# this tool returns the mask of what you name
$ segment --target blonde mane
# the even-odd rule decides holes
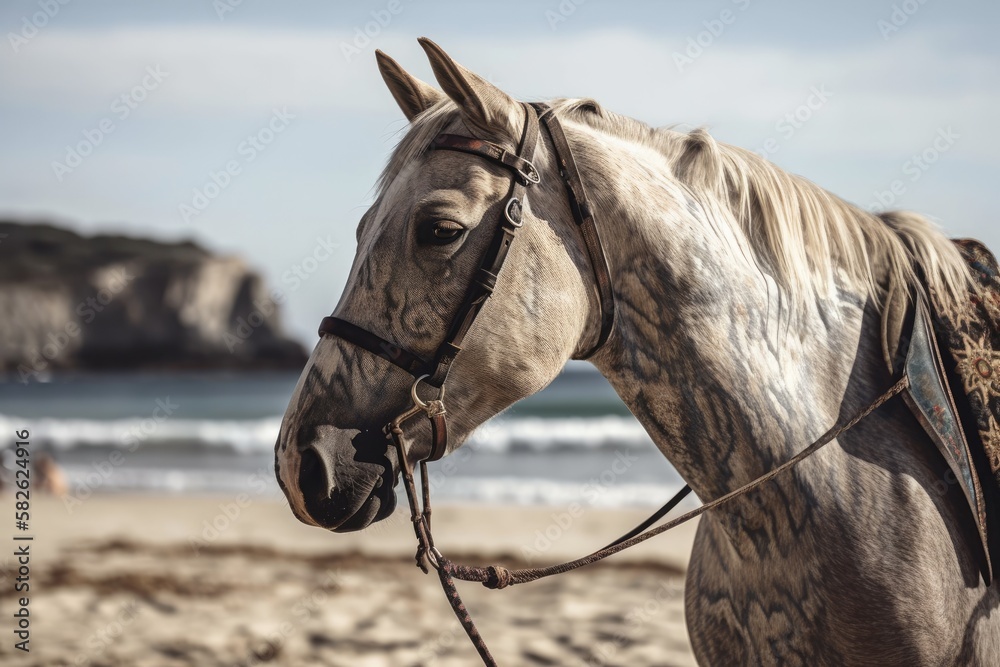
[[[657,149],[669,160],[678,181],[708,210],[719,211],[731,218],[748,238],[760,264],[788,294],[793,304],[813,297],[826,298],[836,294],[838,280],[844,278],[879,305],[888,291],[897,288],[909,296],[932,289],[940,300],[964,299],[972,285],[967,266],[956,248],[928,219],[915,213],[899,211],[874,214],[840,198],[804,178],[788,173],[752,151],[718,142],[702,127],[686,133],[669,128],[653,128],[632,118],[609,112],[591,99],[551,101],[554,112],[604,132]],[[446,99],[416,118],[390,158],[377,183],[380,194],[401,171],[424,152],[431,141],[458,117],[457,107]]]
[[[802,177],[787,172],[753,152],[717,141],[702,127],[686,133],[667,128],[654,128],[630,118],[609,112],[592,100],[561,100],[553,103],[554,110],[598,129],[658,149],[673,166],[675,176],[705,208],[721,210],[739,225],[754,249],[757,260],[789,294],[794,304],[812,296],[825,297],[835,294],[839,272],[879,304],[887,290],[899,288],[908,296],[930,289],[942,299],[964,299],[972,286],[968,269],[956,247],[927,219],[915,213],[896,211],[876,215],[842,199]]]

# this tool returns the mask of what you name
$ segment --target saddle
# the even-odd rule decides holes
[[[982,549],[984,578],[988,586],[1000,568],[1000,267],[991,252],[978,241],[962,239],[953,241],[968,265],[974,284],[965,300],[955,303],[926,286],[926,299],[918,298],[914,305],[901,288],[890,289],[883,313],[883,350],[890,372],[898,375],[903,369],[910,376],[911,386],[902,396],[945,459],[951,472],[941,482],[960,485],[976,525]]]

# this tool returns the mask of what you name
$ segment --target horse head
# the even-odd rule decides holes
[[[314,350],[291,398],[276,445],[276,474],[294,512],[301,521],[341,532],[359,530],[390,515],[395,507],[394,485],[401,465],[382,432],[386,423],[409,406],[413,377],[390,361],[401,350],[432,360],[458,314],[507,209],[514,175],[499,162],[456,150],[428,150],[440,134],[485,140],[516,156],[531,109],[455,62],[431,40],[422,43],[442,92],[410,75],[381,51],[376,55],[383,78],[410,125],[382,176],[375,200],[357,227],[357,251],[346,287],[333,314],[338,320],[371,334],[378,343],[367,348],[338,336],[323,336]],[[546,387],[569,359],[595,342],[599,325],[593,311],[599,308],[580,231],[576,227],[551,153],[540,138],[531,158],[542,178],[519,203],[517,242],[511,245],[490,297],[481,308],[447,374],[450,451],[461,445],[476,427],[520,399]],[[430,426],[415,422],[408,428],[415,443],[413,457],[426,457]]]

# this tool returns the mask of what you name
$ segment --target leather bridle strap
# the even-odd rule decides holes
[[[485,303],[494,290],[499,273],[518,230],[523,225],[523,206],[526,188],[541,181],[539,173],[531,162],[537,144],[539,129],[537,113],[533,107],[524,104],[525,121],[516,154],[512,154],[502,147],[484,140],[447,134],[438,135],[428,147],[432,150],[451,150],[479,156],[511,172],[512,180],[496,230],[461,304],[444,339],[430,360],[402,348],[373,333],[343,319],[332,316],[324,318],[319,328],[319,334],[337,336],[387,360],[417,378],[425,377],[427,383],[438,388],[443,385],[465,337]]]
[[[613,332],[615,321],[615,301],[611,274],[593,210],[588,200],[585,186],[577,167],[577,163],[558,117],[545,104],[536,104],[535,107],[552,143],[560,175],[564,182],[571,211],[575,222],[582,235],[594,276],[597,290],[600,316],[600,327],[597,340],[586,352],[573,358],[586,360],[601,349]]]
[[[451,134],[441,134],[436,137],[431,144],[431,149],[441,149],[458,151],[480,156],[497,163],[513,171],[520,182],[524,185],[536,184],[540,182],[540,175],[532,163],[519,155],[512,154],[501,147],[488,141]],[[522,146],[519,152],[527,153],[526,147]]]
[[[538,172],[530,161],[534,154],[538,137],[538,118],[534,108],[523,104],[525,119],[517,156],[512,156],[502,148],[484,140],[445,134],[437,136],[430,148],[437,150],[453,150],[481,156],[511,171],[514,177],[496,231],[444,341],[438,349],[435,359],[435,369],[428,381],[432,386],[442,386],[465,337],[488,298],[492,295],[498,277],[517,232],[523,224],[523,204],[527,187],[540,182]]]
[[[526,188],[540,182],[540,174],[532,162],[541,124],[551,139],[555,159],[565,186],[571,212],[583,239],[595,279],[600,316],[599,332],[595,342],[574,358],[587,359],[604,345],[613,332],[615,319],[615,300],[610,270],[591,205],[574,156],[558,118],[546,104],[538,103],[524,106],[525,120],[516,155],[489,141],[449,134],[438,135],[429,146],[429,150],[452,150],[480,157],[511,172],[512,182],[493,238],[442,342],[430,359],[407,350],[346,320],[333,316],[324,318],[319,328],[319,336],[332,335],[353,343],[436,387],[442,386],[468,332],[486,301],[492,293],[517,231],[521,227]]]
[[[332,335],[351,342],[374,354],[382,357],[416,377],[424,373],[431,366],[429,361],[391,343],[377,335],[340,318],[329,316],[322,320],[319,330],[319,336]]]
[[[889,400],[900,394],[909,387],[910,377],[904,374],[897,382],[848,421],[836,424],[818,439],[778,466],[738,488],[729,492],[661,525],[620,539],[601,549],[581,558],[548,567],[508,570],[500,566],[473,567],[456,564],[435,553],[437,565],[456,579],[479,582],[488,588],[503,588],[511,585],[527,583],[546,577],[571,571],[594,563],[670,530],[703,514],[724,505],[757,489],[792,468],[855,426]],[[675,503],[676,495],[670,502]]]

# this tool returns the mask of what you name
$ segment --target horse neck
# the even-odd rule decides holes
[[[701,498],[714,498],[774,468],[827,430],[839,417],[857,355],[865,300],[842,291],[835,297],[811,302],[792,312],[775,282],[757,267],[745,235],[673,182],[666,159],[645,147],[630,148],[598,141],[581,151],[581,167],[601,220],[613,221],[614,229],[602,228],[613,274],[617,303],[617,332],[607,347],[593,360],[652,437],[655,443]]]

